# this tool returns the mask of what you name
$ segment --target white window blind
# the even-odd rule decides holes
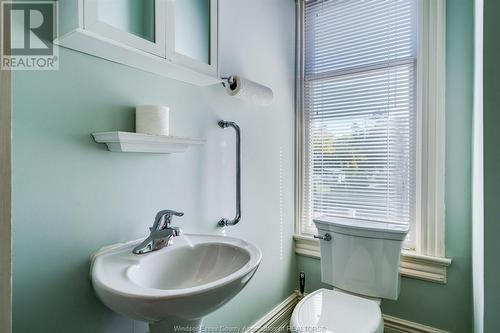
[[[349,217],[375,221],[408,224],[414,223],[415,216],[416,134],[415,80],[417,45],[416,36],[417,0],[313,0],[305,2],[304,26],[303,147],[303,180],[302,233],[316,233],[312,219],[322,215]]]

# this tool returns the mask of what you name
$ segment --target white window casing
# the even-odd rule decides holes
[[[297,0],[297,20],[296,159],[296,253],[319,258],[319,243],[311,237],[315,231],[311,226],[307,197],[312,191],[308,184],[310,164],[304,162],[322,164],[314,170],[322,179],[315,184],[323,185],[343,175],[334,168],[340,163],[333,154],[324,157],[322,148],[315,151],[316,155],[320,152],[320,158],[310,158],[311,150],[306,140],[324,141],[323,130],[310,134],[311,119],[326,127],[328,133],[341,133],[344,129],[342,121],[329,114],[329,106],[317,103],[341,103],[348,102],[350,110],[360,110],[352,97],[364,98],[363,102],[376,103],[387,89],[388,101],[380,102],[381,113],[389,114],[395,109],[395,121],[389,116],[385,118],[386,124],[409,124],[415,134],[404,132],[405,127],[398,127],[395,133],[404,133],[403,137],[397,137],[396,145],[380,144],[379,136],[369,136],[380,129],[365,120],[363,141],[350,140],[349,144],[361,146],[360,150],[371,152],[388,152],[384,170],[387,174],[381,175],[380,171],[362,174],[368,181],[368,186],[361,181],[348,184],[344,192],[328,193],[330,189],[320,190],[315,194],[317,211],[325,210],[339,215],[346,214],[342,207],[356,207],[348,209],[348,214],[359,214],[388,222],[411,223],[411,232],[402,255],[401,266],[402,275],[446,284],[446,269],[452,260],[445,258],[444,228],[445,87],[445,0],[416,0],[416,41],[416,49],[412,59],[411,46],[408,42],[409,34],[404,32],[407,7],[402,9],[400,3],[395,7],[392,40],[381,41],[387,49],[397,44],[389,60],[387,54],[377,53],[377,41],[371,41],[365,53],[362,33],[357,37],[363,47],[348,46],[354,57],[340,57],[325,59],[330,49],[322,36],[315,31],[315,42],[319,47],[319,56],[315,55],[320,67],[316,74],[305,61],[305,0]],[[363,196],[369,198],[367,209],[350,197],[349,188],[356,188],[362,183]],[[406,159],[412,164],[409,171],[401,177],[397,168],[392,176],[390,167]],[[383,179],[381,191],[371,183],[373,179]],[[403,178],[413,183],[409,188],[398,186]],[[349,20],[349,8],[345,6],[335,10],[347,10],[341,20]],[[390,5],[391,1],[367,3],[375,6]],[[315,79],[323,80],[321,84],[311,85],[311,71]],[[336,52],[346,52],[336,40]],[[339,134],[335,139],[336,145],[342,145],[342,138]],[[316,0],[316,6],[325,6],[326,1]],[[357,32],[346,32],[348,41]],[[415,97],[407,94],[408,87],[415,92]],[[376,20],[368,24],[377,28]],[[331,77],[324,73],[341,75]],[[340,147],[337,156],[343,154]],[[345,118],[358,116],[349,114]],[[409,113],[399,112],[409,109]],[[372,163],[369,156],[365,160]],[[336,90],[327,90],[333,86]],[[387,134],[388,142],[392,138]],[[311,100],[316,101],[311,107]],[[353,89],[342,89],[346,86]],[[388,8],[380,8],[387,12]]]
[[[417,104],[419,109],[417,115],[417,132],[418,137],[417,156],[417,212],[416,227],[417,242],[416,252],[430,256],[439,257],[445,257],[444,211],[445,207],[444,195],[445,181],[444,169],[445,163],[445,44],[446,11],[444,0],[418,0],[419,18],[417,77]]]

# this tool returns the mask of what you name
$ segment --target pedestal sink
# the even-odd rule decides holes
[[[260,250],[252,244],[236,238],[221,236],[188,234],[173,238],[171,245],[160,250],[141,255],[133,254],[132,249],[139,242],[134,242],[98,252],[93,258],[91,270],[92,282],[97,295],[104,304],[114,311],[132,319],[149,322],[150,333],[168,333],[178,331],[196,332],[200,330],[203,317],[216,310],[235,296],[249,281],[259,266],[262,256]]]

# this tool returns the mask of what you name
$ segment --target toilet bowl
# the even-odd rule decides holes
[[[337,290],[320,289],[303,298],[296,306],[292,315],[290,323],[291,332],[303,333],[310,332],[339,333],[382,333],[384,325],[382,316],[379,304],[375,301],[350,294]]]

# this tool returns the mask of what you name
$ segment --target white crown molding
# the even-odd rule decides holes
[[[296,291],[288,297],[260,319],[257,322],[243,330],[244,333],[287,332],[291,316],[296,305],[300,301],[301,297],[299,293]],[[401,319],[393,316],[383,315],[384,323],[384,332],[387,333],[449,333],[448,332],[428,326]]]
[[[413,251],[403,251],[401,256],[400,267],[400,272],[402,276],[438,283],[445,284],[447,283],[447,267],[451,264],[452,260],[448,258],[444,258],[432,257],[418,254]],[[321,259],[319,241],[309,236],[299,235],[294,235],[295,245],[295,253],[297,254],[319,259]]]

